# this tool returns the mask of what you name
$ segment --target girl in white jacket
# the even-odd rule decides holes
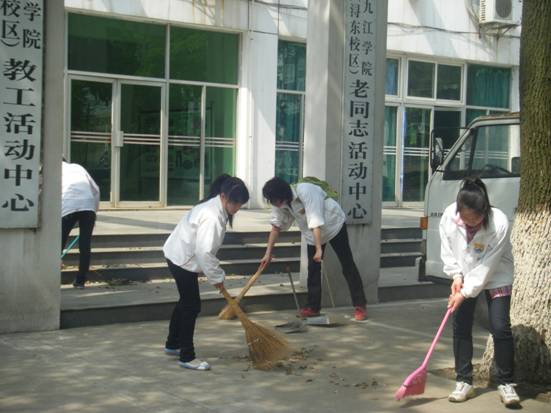
[[[207,362],[196,359],[193,340],[196,319],[201,307],[198,280],[199,273],[203,273],[216,289],[222,289],[225,274],[216,255],[223,242],[227,223],[231,225],[233,216],[249,199],[248,190],[241,179],[227,175],[223,175],[215,180],[208,198],[198,204],[186,213],[162,247],[170,271],[176,282],[180,298],[173,311],[169,326],[169,331],[165,346],[165,353],[179,356],[180,367],[197,370],[209,370],[210,366]]]
[[[330,243],[340,261],[344,277],[348,285],[354,309],[354,319],[359,322],[367,319],[366,299],[361,278],[353,258],[349,243],[346,225],[346,216],[340,205],[334,200],[328,197],[326,193],[320,186],[309,183],[299,183],[294,190],[287,182],[275,176],[264,184],[263,194],[273,207],[271,221],[272,227],[265,254],[261,261],[261,265],[265,266],[271,261],[273,248],[281,230],[287,230],[295,221],[307,243],[308,267],[308,305],[300,310],[300,315],[305,318],[320,315],[322,286],[321,281],[321,262],[326,244]]]
[[[456,377],[456,389],[448,396],[451,402],[462,402],[474,396],[472,381],[473,370],[472,361],[473,350],[472,337],[472,329],[476,299],[483,290],[487,298],[491,333],[493,337],[497,370],[498,390],[502,401],[508,406],[518,404],[519,399],[512,384],[513,378],[514,347],[509,315],[513,278],[513,260],[509,235],[509,224],[507,216],[499,209],[491,207],[485,185],[479,178],[466,178],[462,183],[456,202],[446,208],[440,222],[441,255],[444,265],[444,271],[453,281],[448,305],[454,312],[454,349]]]

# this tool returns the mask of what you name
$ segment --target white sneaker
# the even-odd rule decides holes
[[[514,388],[515,384],[505,384],[498,386],[498,391],[500,398],[504,405],[508,407],[513,406],[518,406],[520,403],[520,399]]]
[[[206,361],[198,360],[200,359],[195,359],[189,362],[185,362],[179,361],[179,365],[183,368],[195,370],[204,371],[210,370],[210,366]]]
[[[473,386],[465,382],[456,382],[456,387],[454,391],[447,397],[450,402],[463,402],[470,398],[475,397],[475,392]]]

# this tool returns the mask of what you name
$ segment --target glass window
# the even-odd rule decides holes
[[[471,131],[462,146],[453,156],[447,165],[444,174],[444,179],[461,179],[467,176],[475,175],[485,178],[520,176],[520,125],[485,125]]]
[[[406,108],[404,143],[403,170],[403,201],[423,201],[426,186],[428,178],[428,147],[430,132],[430,122],[431,110],[422,108]]]
[[[386,58],[386,66],[385,89],[385,93],[388,95],[398,95],[398,70],[399,64],[397,59]]]
[[[299,178],[300,157],[301,125],[301,111],[302,95],[278,93],[277,98],[276,127],[276,146],[275,169],[275,175],[285,180],[290,183],[296,183]]]
[[[460,100],[461,96],[461,66],[453,66],[438,64],[437,97],[439,99],[456,100]]]
[[[171,84],[170,88],[169,109],[169,134],[168,157],[167,202],[170,205],[194,205],[199,199],[200,153],[201,118],[201,100],[202,86],[196,86]]]
[[[397,109],[396,107],[387,107],[385,109],[384,132],[384,148],[383,171],[383,201],[395,201],[395,185],[396,153]]]
[[[306,65],[306,45],[302,43],[295,43],[280,40],[278,44],[277,82],[277,88],[286,90],[303,91],[305,90]]]
[[[75,70],[162,78],[164,75],[165,47],[165,26],[155,24],[143,23],[77,14],[68,14],[68,69]]]
[[[466,125],[467,125],[476,118],[480,116],[483,116],[487,114],[487,111],[483,109],[467,109],[466,112]]]
[[[501,68],[478,65],[469,65],[467,77],[467,104],[475,106],[483,106],[501,108],[509,108],[510,89],[511,79],[511,70],[508,68]]]
[[[239,35],[235,34],[210,31],[204,31],[175,27],[171,27],[170,46],[170,77],[173,79],[231,84],[238,84]]]
[[[206,137],[216,137],[235,138],[236,128],[235,122],[236,120],[236,107],[237,89],[207,87],[206,96],[206,120],[205,131]]]
[[[435,64],[431,63],[415,61],[409,61],[408,66],[408,96],[425,97],[430,98],[434,98],[434,84]]]
[[[100,82],[71,80],[71,162],[77,163],[86,168],[100,188],[100,196],[102,201],[109,201],[110,197],[111,153],[111,133],[112,83]]]

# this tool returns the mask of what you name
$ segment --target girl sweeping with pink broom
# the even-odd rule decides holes
[[[454,348],[456,379],[456,386],[448,398],[450,402],[463,402],[474,396],[472,358],[473,354],[472,329],[476,300],[481,292],[487,297],[491,333],[494,341],[495,361],[497,372],[498,390],[501,401],[507,406],[517,406],[520,401],[513,385],[514,348],[509,315],[513,278],[513,260],[509,235],[509,224],[507,216],[499,209],[491,207],[485,184],[478,178],[466,178],[462,183],[455,203],[448,206],[444,212],[440,223],[441,255],[444,265],[444,272],[453,279],[447,312],[423,365],[408,377],[396,394],[397,400],[408,395],[423,393],[428,359],[440,335],[449,314],[454,313]]]

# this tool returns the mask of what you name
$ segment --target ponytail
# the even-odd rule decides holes
[[[199,202],[198,204],[203,203],[223,193],[229,201],[233,203],[244,204],[249,201],[249,192],[244,182],[239,178],[231,176],[227,174],[222,174],[215,179],[212,183],[207,197]],[[232,226],[233,220],[233,216],[230,214],[229,219],[230,226]]]
[[[484,228],[487,228],[492,211],[486,187],[482,180],[478,177],[468,177],[462,180],[461,186],[456,199],[456,212],[459,212],[465,208],[472,210],[483,217],[482,224]]]

